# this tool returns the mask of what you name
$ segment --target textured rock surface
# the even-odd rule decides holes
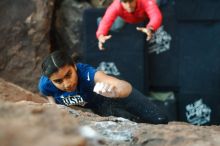
[[[56,31],[54,32],[55,38],[55,43],[57,48],[62,49],[69,50],[67,51],[71,52],[75,51],[82,55],[82,31],[83,11],[86,9],[91,7],[91,5],[87,2],[79,2],[71,0],[63,0],[62,2],[57,4],[57,9],[56,9],[54,29]]]
[[[9,0],[1,0],[0,5],[0,15],[1,19],[0,28],[1,33],[0,36],[0,77],[13,82],[22,86],[29,90],[33,91],[37,91],[37,82],[40,75],[40,66],[42,58],[49,52],[50,46],[49,38],[49,34],[51,23],[51,18],[54,5],[54,0],[21,0],[17,1]]]
[[[24,100],[27,101],[33,101],[37,103],[46,103],[47,101],[47,100],[38,95],[34,94],[33,93],[18,86],[12,83],[8,82],[7,82],[4,80],[0,78],[0,99],[5,101],[9,101],[16,102]]]
[[[188,145],[193,146],[220,146],[220,126],[196,126],[184,123],[176,122],[169,123],[168,125],[155,125],[140,123],[135,123],[122,118],[110,117],[101,117],[90,112],[79,108],[70,108],[63,106],[44,103],[38,103],[29,101],[25,101],[30,93],[28,92],[22,92],[25,90],[10,83],[0,80],[0,99],[4,99],[4,95],[18,95],[15,97],[24,101],[14,102],[8,102],[0,100],[0,145],[9,146],[43,146],[47,145],[60,146],[86,145],[90,146],[109,145],[116,146],[114,145],[123,146],[127,145],[154,146],[184,146]],[[15,101],[13,96],[8,96],[8,101]],[[36,99],[40,96],[32,94],[34,99]],[[10,90],[1,90],[6,88],[4,87],[10,88]]]

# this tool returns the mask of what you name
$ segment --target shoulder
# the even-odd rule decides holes
[[[113,0],[112,5],[111,3],[110,7],[111,5],[118,6],[121,4],[120,0]]]
[[[51,81],[50,81],[48,77],[45,76],[41,76],[39,81],[38,88],[41,93],[46,96],[52,96],[52,90],[54,87],[54,86]]]
[[[90,65],[82,63],[78,63],[76,64],[77,70],[80,70],[78,71],[82,72],[90,70],[97,70],[95,68]]]
[[[49,79],[47,77],[42,75],[40,78],[39,82],[39,86],[38,84],[39,88],[45,88],[48,83],[49,85]]]
[[[117,11],[121,9],[121,4],[120,0],[114,0],[108,8],[108,10],[114,11],[112,10]]]
[[[89,74],[94,75],[97,71],[95,68],[90,65],[81,63],[77,63],[76,65],[77,67],[77,71],[79,75],[79,76],[86,75],[89,73]]]

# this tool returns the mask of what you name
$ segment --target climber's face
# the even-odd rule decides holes
[[[63,91],[71,92],[76,90],[77,85],[78,81],[77,71],[76,66],[68,65],[65,66],[61,68],[56,72],[51,75],[50,79],[55,86],[59,89]]]
[[[127,12],[131,13],[135,11],[136,7],[137,0],[125,0],[121,2],[121,3],[123,7]]]

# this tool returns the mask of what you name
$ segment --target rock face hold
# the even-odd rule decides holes
[[[22,101],[30,101],[38,103],[47,103],[47,100],[42,97],[38,95],[34,94],[31,92],[22,88],[21,87],[14,84],[6,81],[0,78],[0,100],[7,101],[15,102]]]
[[[81,146],[86,145],[93,146],[106,145],[114,146],[116,145],[121,146],[130,145],[163,146],[184,146],[188,145],[193,146],[220,146],[220,126],[196,126],[185,123],[173,122],[166,125],[155,125],[143,123],[136,123],[123,118],[113,117],[101,117],[89,111],[82,110],[74,107],[70,108],[64,106],[39,102],[39,96],[13,84],[0,79],[0,145],[12,146],[15,142],[17,146],[37,146],[54,145],[52,146],[68,145]],[[34,102],[30,101],[32,98]]]
[[[82,2],[70,0],[64,0],[61,2],[56,4],[56,9],[53,26],[54,34],[54,41],[56,48],[60,48],[66,50],[67,50],[72,53],[74,51],[75,51],[81,55],[83,53],[82,50],[82,31],[83,27],[82,25],[83,11],[86,9],[91,7],[91,5],[87,2]]]
[[[54,6],[54,0],[46,0],[48,1],[40,0],[31,0],[33,1],[25,0],[14,1],[12,0],[2,0],[0,3],[0,15],[1,19],[0,28],[1,33],[0,36],[0,76],[5,79],[15,83],[29,90],[33,91],[37,91],[37,85],[38,79],[40,75],[40,67],[42,58],[50,51],[49,33],[51,25],[51,18]]]

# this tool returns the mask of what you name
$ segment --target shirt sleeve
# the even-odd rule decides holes
[[[48,88],[47,85],[48,84],[47,79],[46,77],[42,76],[40,79],[38,86],[39,91],[42,95],[47,96],[53,96],[53,94],[46,88]]]
[[[149,22],[146,27],[147,28],[152,27],[155,31],[161,26],[162,20],[162,15],[160,10],[155,0],[148,0],[146,1],[144,0],[144,3],[145,11],[147,14],[149,18]]]
[[[93,88],[95,83],[94,78],[95,74],[97,71],[95,68],[87,64],[85,64],[79,63],[78,65],[77,63],[77,68],[80,68],[79,75],[83,82],[84,86],[87,86],[89,88]]]
[[[117,9],[119,4],[117,3],[119,3],[117,0],[113,2],[107,9],[100,23],[97,31],[96,32],[96,36],[98,39],[100,35],[105,35],[103,36],[107,35],[111,27],[118,15]]]

